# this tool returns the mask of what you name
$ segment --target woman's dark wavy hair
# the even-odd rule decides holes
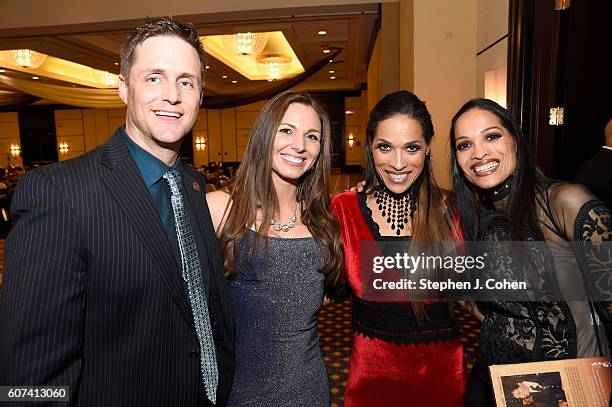
[[[479,227],[478,207],[481,190],[470,182],[463,173],[457,162],[455,130],[458,119],[465,113],[474,109],[484,110],[493,114],[499,119],[500,123],[513,137],[516,145],[516,168],[511,183],[511,193],[508,199],[506,214],[510,228],[510,239],[516,241],[524,241],[530,239],[543,240],[543,234],[539,225],[537,214],[538,203],[537,198],[537,191],[538,181],[544,178],[530,158],[527,142],[518,124],[512,117],[507,110],[492,100],[481,98],[477,98],[469,101],[462,106],[452,119],[450,133],[451,157],[451,168],[454,192],[456,196],[456,203],[460,216],[462,229],[465,240],[476,240]]]

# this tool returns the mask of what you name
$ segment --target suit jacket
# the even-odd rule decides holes
[[[5,280],[0,302],[0,385],[70,385],[71,404],[82,406],[191,406],[201,403],[204,396],[200,379],[199,346],[187,293],[178,265],[160,219],[137,167],[121,135],[116,132],[107,143],[80,157],[26,172],[13,199],[12,209],[16,224],[6,241]],[[183,166],[183,177],[206,247],[201,257],[203,272],[210,273],[209,308],[219,367],[218,405],[225,405],[232,383],[234,331],[230,298],[214,230],[204,195],[204,181],[192,166]],[[198,193],[191,185],[198,182],[202,190]]]

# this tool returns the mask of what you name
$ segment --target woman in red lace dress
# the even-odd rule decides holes
[[[409,91],[400,91],[386,96],[374,108],[369,118],[365,148],[366,162],[366,179],[364,192],[346,192],[334,197],[333,209],[340,223],[345,253],[345,278],[353,293],[353,346],[344,401],[346,406],[384,406],[419,405],[452,407],[463,406],[464,376],[462,365],[463,349],[452,319],[451,307],[447,301],[410,301],[405,297],[374,295],[371,289],[372,268],[362,267],[362,251],[387,241],[399,241],[403,248],[409,240],[423,242],[462,239],[447,208],[447,199],[433,180],[429,153],[433,132],[431,118],[424,103]]]

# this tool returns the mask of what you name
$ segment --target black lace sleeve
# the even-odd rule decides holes
[[[596,310],[606,330],[606,334],[611,345],[610,350],[612,354],[612,212],[601,201],[591,200],[583,205],[578,212],[575,220],[574,233],[576,255],[585,278],[587,288],[592,299]]]

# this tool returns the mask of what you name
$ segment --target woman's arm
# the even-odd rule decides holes
[[[566,239],[573,242],[574,251],[584,279],[589,296],[604,326],[612,350],[612,211],[596,198],[582,185],[568,183],[560,186],[551,196],[551,203],[566,232]]]

